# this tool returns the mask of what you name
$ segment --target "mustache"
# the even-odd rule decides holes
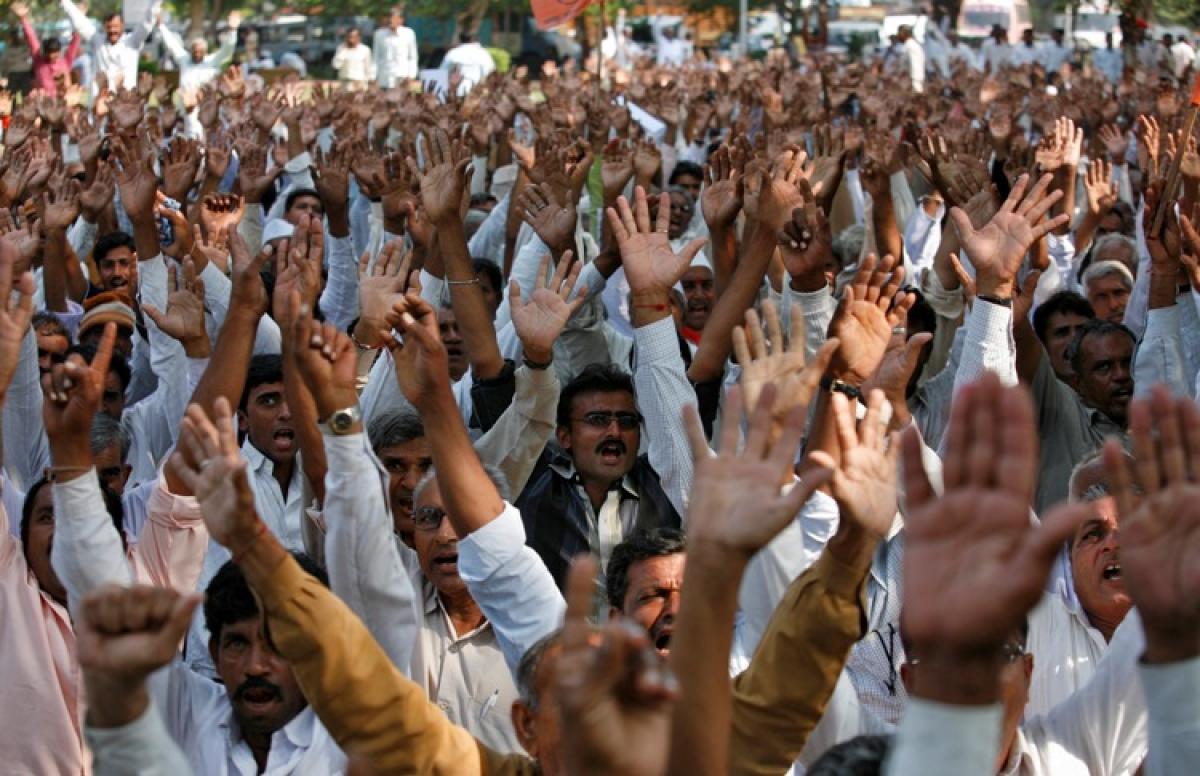
[[[279,700],[282,696],[282,692],[280,687],[259,677],[251,677],[237,687],[234,696],[236,700],[242,700],[245,693],[254,690],[263,689],[271,692],[275,700]]]
[[[625,454],[627,450],[625,443],[618,438],[609,438],[599,443],[595,449],[595,451],[598,455],[605,447],[612,446],[616,446],[619,450],[619,454]]]

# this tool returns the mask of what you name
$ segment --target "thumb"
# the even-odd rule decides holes
[[[164,634],[170,636],[173,643],[181,642],[192,621],[195,610],[201,604],[205,597],[203,593],[195,592],[178,597],[164,629]]]
[[[905,346],[904,365],[906,374],[911,375],[916,366],[923,348],[932,340],[933,334],[926,332],[915,334],[909,338]]]
[[[975,232],[968,215],[962,208],[955,207],[950,210],[950,216],[958,232],[960,241],[964,242]]]

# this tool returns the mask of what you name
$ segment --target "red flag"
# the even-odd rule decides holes
[[[538,27],[543,30],[562,25],[571,21],[585,8],[590,4],[591,0],[531,0],[533,14]]]
[[[1200,74],[1196,78],[1192,93],[1190,102],[1192,106],[1200,107]]]

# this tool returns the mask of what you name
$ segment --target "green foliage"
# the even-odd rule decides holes
[[[497,69],[500,73],[507,73],[511,67],[511,61],[512,57],[511,53],[504,49],[491,47],[487,47],[486,50],[492,57]]]

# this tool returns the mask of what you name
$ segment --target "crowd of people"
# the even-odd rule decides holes
[[[612,65],[601,78],[570,63],[422,89],[401,69],[351,91],[289,80],[268,87],[199,42],[171,45],[187,83],[175,89],[137,69],[137,50],[155,24],[126,29],[117,15],[35,55],[37,91],[0,95],[0,424],[0,663],[7,711],[0,770],[26,773],[863,774],[1186,774],[1200,757],[1200,176],[1194,71],[1131,60],[1115,80],[1078,57],[923,67],[919,87],[903,57],[853,64],[824,56]],[[99,73],[91,90],[66,89],[60,70],[88,45]]]

